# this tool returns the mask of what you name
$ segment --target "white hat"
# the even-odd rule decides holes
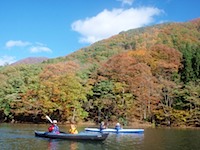
[[[53,120],[53,122],[51,123],[57,124],[57,120]]]

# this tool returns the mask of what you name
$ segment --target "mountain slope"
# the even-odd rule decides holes
[[[11,64],[12,65],[26,64],[34,64],[41,63],[49,59],[46,57],[29,57],[24,59],[23,59]]]
[[[199,40],[200,32],[199,34],[200,23],[200,19],[196,19],[191,21],[183,23],[166,23],[153,26],[145,27],[122,32],[120,34],[116,35],[104,40],[95,43],[90,46],[81,49],[67,56],[54,59],[55,62],[77,59],[80,63],[80,64],[85,63],[90,63],[92,62],[97,63],[103,61],[105,61],[112,56],[120,53],[126,51],[140,49],[148,49],[157,44],[163,44],[168,46],[172,48],[175,48],[181,51],[181,45],[184,45],[186,43],[195,44],[199,44]],[[48,61],[53,63],[53,60]]]

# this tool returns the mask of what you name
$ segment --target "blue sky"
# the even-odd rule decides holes
[[[111,36],[130,29],[157,24],[165,22],[185,22],[200,17],[199,0],[72,0],[74,1],[66,0],[0,0],[0,65],[3,65],[7,63],[11,63],[29,57],[43,57],[54,58],[67,55],[76,51],[83,47],[88,46],[96,41],[111,37]]]

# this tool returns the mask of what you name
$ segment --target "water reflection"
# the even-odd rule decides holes
[[[77,148],[77,142],[72,142],[74,141],[70,142],[70,150],[76,150]]]
[[[186,129],[173,129],[167,128],[169,129],[160,128],[162,129],[149,129],[145,134],[144,143],[144,149],[149,149],[154,150],[152,149],[161,150],[198,150],[200,145],[199,143],[200,135],[200,130]],[[152,144],[153,143],[155,144]]]
[[[55,139],[48,139],[48,150],[59,150],[63,147],[67,147],[67,149],[72,150],[77,150],[78,148],[78,142],[74,141],[70,141]]]
[[[49,139],[48,142],[48,150],[58,150],[58,142],[57,141],[53,139]]]
[[[126,134],[128,133],[123,134],[119,133],[121,134],[111,134],[110,133],[109,138],[106,142],[107,148],[110,149],[120,149],[118,150],[129,149],[133,150],[136,149],[141,149],[141,146],[144,141],[144,134]]]
[[[119,141],[126,139],[132,140],[136,141],[134,140],[138,141],[142,141],[144,138],[144,134],[139,134],[129,133],[131,134],[127,133],[123,133],[125,134],[119,133],[121,134],[112,134],[117,137],[115,138]]]

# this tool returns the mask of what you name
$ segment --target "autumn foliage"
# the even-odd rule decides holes
[[[107,39],[98,42],[88,47],[83,48],[67,56],[47,60],[43,63],[30,65],[18,65],[14,66],[8,65],[0,67],[0,120],[10,122],[10,121],[33,122],[37,123],[47,121],[43,116],[48,115],[63,122],[93,121],[97,123],[103,120],[110,122],[120,122],[125,125],[127,125],[135,121],[146,122],[150,122],[156,125],[179,126],[200,126],[200,102],[199,104],[200,87],[200,20],[196,19],[189,22],[183,23],[168,23],[126,31]]]

